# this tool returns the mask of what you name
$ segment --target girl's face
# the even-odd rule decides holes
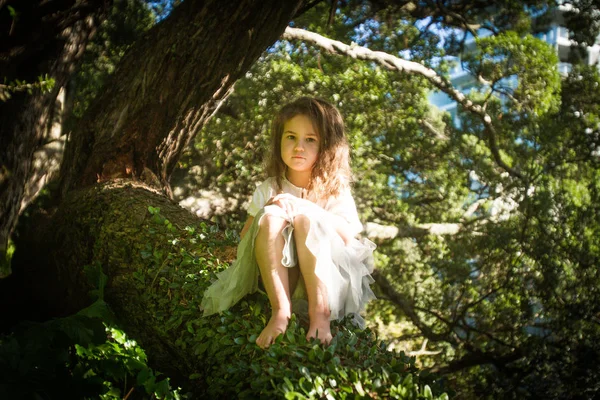
[[[291,171],[298,173],[310,173],[316,162],[319,152],[319,136],[310,119],[306,115],[297,115],[285,122],[283,132],[281,139],[281,156],[283,161]]]

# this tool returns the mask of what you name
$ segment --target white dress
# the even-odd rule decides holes
[[[360,326],[364,326],[364,321],[359,315],[368,301],[375,298],[370,286],[373,280],[370,274],[373,270],[373,250],[377,246],[367,239],[354,238],[362,229],[353,199],[349,189],[337,196],[315,203],[305,189],[298,188],[282,177],[282,191],[298,197],[297,212],[310,218],[310,228],[306,241],[307,247],[315,257],[317,261],[315,272],[317,276],[326,286],[331,320],[340,319],[347,315],[353,315],[356,323]],[[280,216],[288,221],[282,233],[285,242],[283,253],[282,264],[290,268],[297,265],[292,220],[276,205],[265,206],[266,202],[277,193],[275,178],[269,178],[257,187],[248,210],[249,215],[254,216],[254,221],[239,245],[237,251],[237,258],[229,268],[219,273],[217,279],[205,292],[202,303],[205,316],[226,310],[235,304],[247,294],[255,292],[258,288],[259,269],[255,259],[254,244],[261,218],[267,214]],[[352,239],[346,245],[330,221],[332,215],[342,216],[348,223]],[[300,281],[298,287],[292,296],[294,312],[301,313],[306,310],[305,295]]]

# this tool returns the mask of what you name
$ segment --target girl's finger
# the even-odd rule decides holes
[[[280,193],[273,198],[276,199],[287,199],[292,200],[296,199],[296,197],[290,194],[286,193]]]
[[[283,210],[285,210],[285,204],[280,200],[275,200],[273,204],[279,207]]]

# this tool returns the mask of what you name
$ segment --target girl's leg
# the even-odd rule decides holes
[[[287,222],[282,218],[271,215],[263,215],[255,241],[255,254],[262,281],[270,301],[272,312],[270,320],[257,339],[256,344],[264,349],[272,344],[275,338],[286,331],[291,312],[291,299],[288,273],[287,269],[281,263],[284,244],[284,239],[281,233]]]
[[[307,339],[316,338],[325,343],[329,343],[332,339],[330,324],[330,312],[326,287],[322,281],[318,279],[315,273],[316,265],[316,258],[306,246],[306,240],[310,227],[310,221],[305,215],[299,215],[294,218],[294,235],[300,268],[301,273],[305,283],[308,300],[308,306],[310,322],[309,330],[307,334]]]

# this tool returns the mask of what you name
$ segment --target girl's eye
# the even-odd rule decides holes
[[[314,138],[307,138],[307,142],[313,143],[311,142],[316,142],[316,139]]]
[[[292,141],[295,137],[292,135],[287,135],[286,138],[288,139],[292,139]]]

